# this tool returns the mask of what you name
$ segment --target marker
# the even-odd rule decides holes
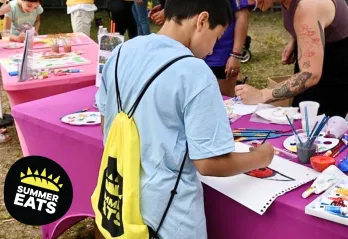
[[[12,71],[14,72],[9,72],[9,75],[12,76],[17,76],[18,75],[18,71]]]
[[[78,73],[83,72],[83,70],[75,69],[73,69],[69,72],[74,73]]]

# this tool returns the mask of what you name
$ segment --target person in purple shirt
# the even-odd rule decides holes
[[[247,34],[248,24],[249,4],[247,0],[230,0],[231,6],[234,13],[234,17],[231,24],[222,37],[215,45],[213,50],[213,54],[204,59],[213,72],[218,80],[219,85],[222,95],[234,97],[235,93],[235,88],[238,75],[240,72],[240,62],[242,55],[241,55]]]
[[[240,63],[241,55],[247,34],[248,24],[249,5],[248,0],[230,0],[231,5],[234,15],[231,25],[228,27],[223,36],[216,44],[211,55],[205,58],[206,62],[211,69],[218,80],[220,90],[223,95],[233,97],[235,93],[235,87],[240,69]],[[163,8],[166,0],[161,0],[159,5],[155,6],[150,12],[150,19],[159,25],[163,24],[165,18]]]

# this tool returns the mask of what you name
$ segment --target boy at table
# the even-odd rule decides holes
[[[284,99],[294,97],[293,106],[298,107],[299,103],[303,101],[315,101],[320,103],[319,114],[324,113],[329,116],[337,116],[345,117],[348,112],[347,96],[348,84],[348,63],[347,59],[348,53],[348,8],[346,0],[279,0],[282,7],[283,20],[285,28],[291,34],[291,39],[284,51],[282,57],[283,64],[293,64],[295,61],[295,74],[287,80],[273,87],[260,90],[248,85],[240,85],[235,88],[236,95],[241,97],[244,103],[248,104],[267,103]],[[272,7],[276,0],[257,0],[260,10],[265,11]],[[254,4],[255,0],[249,0],[250,4]]]
[[[104,67],[102,81],[96,96],[98,107],[101,113],[105,141],[112,122],[118,112],[115,81],[115,62],[120,53],[117,74],[120,96],[124,112],[128,112],[145,84],[158,69],[175,58],[186,55],[194,56],[177,61],[159,75],[147,90],[133,116],[139,133],[141,160],[141,178],[140,183],[141,213],[145,223],[153,229],[157,229],[165,209],[175,182],[188,145],[188,157],[183,170],[179,184],[178,191],[159,232],[160,238],[179,239],[207,238],[202,186],[196,174],[197,170],[202,175],[225,177],[238,174],[269,165],[273,157],[274,150],[270,144],[266,143],[246,153],[236,153],[232,133],[223,103],[216,77],[202,59],[212,52],[215,43],[223,34],[230,23],[232,15],[229,0],[168,0],[165,6],[165,22],[159,33],[135,38],[124,43],[122,47],[118,46]]]

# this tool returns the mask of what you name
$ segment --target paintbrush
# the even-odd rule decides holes
[[[292,128],[294,134],[295,134],[301,145],[303,145],[303,143],[297,133],[295,129],[288,116],[287,114],[286,117],[289,123],[291,128]]]
[[[334,158],[344,151],[348,148],[348,144],[343,147],[337,152],[332,156]]]
[[[269,132],[262,142],[261,144],[264,144],[271,133],[272,132]]]

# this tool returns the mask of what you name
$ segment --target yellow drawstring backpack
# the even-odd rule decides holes
[[[133,116],[136,109],[141,99],[152,82],[165,70],[171,65],[179,60],[190,56],[183,56],[173,59],[156,72],[146,84],[128,114],[123,113],[117,75],[118,63],[122,46],[121,46],[118,53],[115,70],[115,78],[117,99],[117,103],[119,112],[112,123],[106,140],[96,188],[91,198],[92,206],[95,213],[95,221],[101,234],[107,239],[157,239],[159,230],[163,222],[175,194],[187,155],[187,150],[183,160],[177,180],[169,201],[156,232],[145,224],[142,217],[140,207],[140,143],[138,131]]]

